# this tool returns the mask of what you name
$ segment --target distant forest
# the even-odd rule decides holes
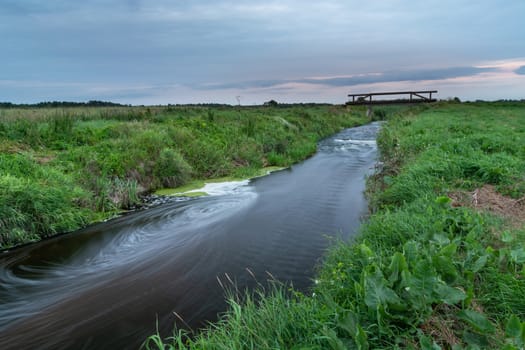
[[[34,104],[17,104],[9,102],[0,102],[0,108],[46,108],[69,107],[119,107],[128,106],[122,104],[110,102],[102,101],[93,100],[86,102],[78,102],[56,101],[41,102]]]
[[[19,104],[8,102],[0,102],[0,109],[19,108],[54,108],[77,107],[149,107],[144,105],[139,105],[123,104],[106,101],[91,100],[87,102],[53,101],[48,101],[30,104]],[[327,103],[280,103],[274,100],[271,100],[263,103],[263,106],[270,107],[276,107],[287,108],[295,106],[300,107],[328,106],[333,104]],[[188,104],[176,104],[154,105],[158,107],[198,107],[219,108],[223,107],[227,108],[234,107],[241,107],[235,105],[216,103],[192,103]],[[491,104],[506,103],[525,103],[525,99],[499,99],[501,100],[487,101],[483,100],[469,101],[463,101],[466,103],[487,103]],[[439,100],[441,101],[454,102],[458,103],[463,102],[457,98],[446,100]],[[242,107],[260,107],[257,105],[244,105]],[[402,104],[403,100],[399,102]]]
[[[52,101],[41,102],[32,104],[19,104],[8,102],[0,102],[0,109],[19,108],[54,108],[77,107],[131,107],[134,105],[127,104],[122,104],[105,101],[92,100],[87,102]],[[192,103],[190,104],[178,104],[156,105],[154,106],[161,107],[205,107],[214,108],[227,107],[225,108],[234,107],[238,107],[237,105],[214,103]],[[279,107],[286,108],[294,106],[303,107],[328,106],[331,103],[279,103],[274,100],[267,101],[262,106]],[[259,107],[256,105],[244,105],[241,107]],[[137,107],[148,107],[144,105],[135,105]]]

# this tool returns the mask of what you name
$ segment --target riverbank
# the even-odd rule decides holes
[[[350,110],[342,106],[320,105],[278,105],[259,107],[200,106],[132,107],[9,108],[0,110],[0,249],[35,241],[63,232],[74,230],[91,223],[112,217],[125,210],[140,205],[143,196],[167,187],[171,188],[215,178],[247,178],[259,175],[263,167],[285,167],[304,159],[315,152],[317,141],[342,129],[364,123],[366,119],[359,109]]]
[[[159,334],[148,339],[144,348],[206,349],[282,348],[337,349],[349,348],[366,349],[394,348],[452,349],[519,349],[525,344],[525,304],[523,297],[525,290],[525,202],[525,104],[510,103],[439,104],[419,112],[391,116],[378,137],[382,164],[381,172],[370,178],[368,189],[372,214],[354,243],[340,242],[332,247],[321,266],[311,294],[304,295],[276,282],[267,293],[232,295],[229,310],[219,322],[196,334],[180,330],[165,346]]]

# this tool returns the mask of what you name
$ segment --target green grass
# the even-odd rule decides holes
[[[0,158],[0,247],[36,241],[43,237],[66,231],[73,227],[81,226],[96,219],[96,215],[80,205],[91,201],[91,194],[76,183],[72,177],[53,168],[39,164],[30,153],[11,154],[1,153]]]
[[[471,104],[441,103],[434,106],[396,114],[384,126],[378,139],[384,169],[367,181],[372,213],[354,242],[337,242],[329,251],[318,271],[315,284],[309,296],[279,286],[266,292],[255,292],[256,298],[231,296],[229,309],[219,322],[193,334],[178,329],[172,338],[163,339],[159,333],[146,340],[145,348],[168,349],[520,349],[525,346],[525,248],[525,228],[496,215],[453,203],[449,197],[454,193],[467,193],[488,184],[494,186],[500,194],[517,199],[525,196],[525,105],[521,103],[481,103]]]
[[[272,280],[266,293],[262,288],[252,294],[248,293],[241,294],[228,292],[230,311],[218,322],[210,326],[209,331],[194,339],[191,333],[181,330],[177,331],[171,339],[170,344],[163,345],[163,339],[158,335],[151,336],[142,346],[147,349],[177,349],[181,348],[225,350],[234,349],[308,349],[315,348],[324,343],[323,336],[318,339],[313,339],[309,336],[315,330],[321,334],[325,331],[329,333],[329,329],[324,326],[324,320],[320,319],[318,301],[312,298],[306,298],[298,293],[291,292],[291,289]]]
[[[362,110],[349,110],[341,106],[290,106],[273,107],[239,107],[216,106],[122,107],[18,108],[0,109],[0,219],[0,249],[38,240],[57,233],[76,229],[96,220],[109,217],[140,202],[140,196],[165,188],[179,187],[206,180],[226,177],[243,178],[258,176],[264,167],[286,167],[315,153],[317,141],[344,128],[366,122]]]

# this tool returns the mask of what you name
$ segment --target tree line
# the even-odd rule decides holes
[[[54,101],[49,101],[41,102],[33,104],[19,104],[8,102],[0,102],[0,108],[48,108],[71,107],[117,107],[128,106],[122,104],[111,102],[105,101],[91,100],[87,102]]]

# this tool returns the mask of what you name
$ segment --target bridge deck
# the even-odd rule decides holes
[[[417,103],[425,103],[434,102],[437,100],[432,98],[432,94],[439,92],[436,90],[428,90],[424,91],[408,91],[386,92],[371,93],[351,94],[347,95],[353,99],[345,104],[350,105],[363,105],[386,104],[394,104]],[[403,98],[389,99],[375,100],[372,98],[376,96],[399,96]]]

